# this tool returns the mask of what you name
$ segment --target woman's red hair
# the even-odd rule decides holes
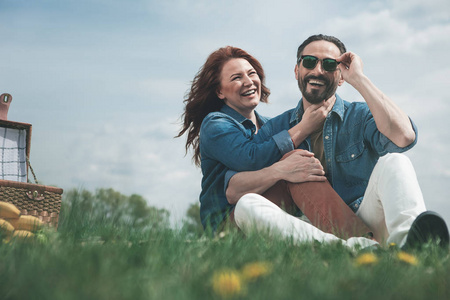
[[[194,78],[189,92],[183,101],[185,105],[185,109],[182,116],[184,120],[182,129],[176,137],[179,137],[188,131],[186,146],[186,154],[190,146],[194,151],[193,160],[196,165],[200,165],[199,133],[201,124],[203,120],[210,112],[219,111],[224,104],[223,100],[219,99],[216,93],[220,87],[220,77],[222,69],[225,63],[231,59],[240,58],[246,59],[250,63],[257,73],[261,81],[261,102],[268,102],[268,98],[270,91],[265,85],[265,76],[264,71],[259,61],[242,49],[230,46],[219,49],[209,55],[209,57]]]

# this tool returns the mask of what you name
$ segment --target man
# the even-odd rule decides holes
[[[298,47],[295,76],[303,97],[296,108],[270,121],[259,130],[258,135],[263,139],[294,126],[301,127],[298,133],[308,136],[297,148],[312,151],[321,164],[330,183],[342,199],[372,231],[374,239],[381,243],[395,243],[405,248],[426,242],[429,238],[447,248],[449,239],[448,229],[443,219],[437,213],[426,211],[421,191],[413,168],[408,158],[400,153],[412,148],[417,143],[417,130],[414,124],[400,108],[377,88],[363,72],[362,61],[355,53],[347,52],[343,43],[335,37],[314,34]],[[260,195],[274,185],[280,177],[272,176],[280,167],[289,168],[286,163],[281,162],[260,171],[237,173],[230,171],[227,177],[227,197],[230,203],[237,203],[234,211],[235,223],[245,231],[253,227],[292,236],[299,241],[315,239],[322,241],[335,240],[327,234],[284,212]],[[349,103],[338,96],[335,90],[345,82],[350,83],[366,101]],[[305,173],[305,168],[291,167],[290,172]],[[297,136],[289,136],[294,143]],[[305,163],[310,159],[305,154]]]

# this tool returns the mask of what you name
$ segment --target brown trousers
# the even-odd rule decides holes
[[[320,182],[291,183],[284,181],[279,181],[262,195],[263,196],[287,212],[292,214],[300,209],[305,216],[309,219],[312,225],[325,232],[333,234],[340,238],[346,239],[352,237],[366,237],[371,238],[373,235],[371,231],[367,226],[350,208],[334,190],[328,181]],[[232,223],[234,220],[234,210],[230,216]],[[290,155],[292,151],[283,157],[283,159]]]

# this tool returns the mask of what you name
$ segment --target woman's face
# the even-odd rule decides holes
[[[256,71],[247,60],[240,58],[232,59],[226,62],[223,67],[220,76],[220,87],[217,93],[218,97],[223,100],[229,106],[245,117],[249,118],[260,101],[261,93],[261,81]]]

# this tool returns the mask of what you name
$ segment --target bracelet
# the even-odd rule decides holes
[[[291,139],[294,149],[296,149],[296,146],[293,139],[291,137]]]

